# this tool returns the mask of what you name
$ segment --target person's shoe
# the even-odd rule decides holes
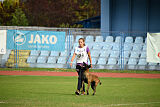
[[[82,90],[81,95],[85,95],[85,92],[83,91]]]
[[[80,94],[79,90],[76,90],[75,94],[77,95],[81,95]]]

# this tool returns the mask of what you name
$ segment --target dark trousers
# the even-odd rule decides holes
[[[82,70],[80,65],[77,65],[76,68],[76,70],[78,74],[78,81],[77,90],[79,90],[79,92],[82,87],[82,84],[83,86],[83,90],[85,93],[85,85],[83,84],[82,83],[82,82],[84,78],[83,73],[85,71]]]

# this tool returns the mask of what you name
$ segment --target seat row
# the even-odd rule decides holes
[[[70,41],[71,42],[78,42],[79,38],[85,38],[85,42],[119,42],[117,43],[124,41],[122,42],[129,43],[146,43],[146,37],[144,40],[144,37],[140,36],[132,37],[134,36],[127,36],[123,38],[121,37],[123,36],[115,36],[117,37],[111,36],[106,36],[105,38],[102,36],[95,36],[89,35],[85,37],[86,36],[78,35],[76,37],[74,41],[74,36],[73,35],[69,35],[67,36],[66,37],[66,42]]]

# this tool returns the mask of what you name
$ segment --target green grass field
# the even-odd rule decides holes
[[[117,107],[115,106],[122,107],[160,107],[160,79],[148,79],[126,78],[100,78],[101,82],[102,80],[102,85],[97,86],[97,91],[95,96],[92,96],[92,91],[90,87],[90,95],[76,96],[74,93],[76,89],[77,83],[77,77],[66,77],[44,76],[0,76],[0,107]]]

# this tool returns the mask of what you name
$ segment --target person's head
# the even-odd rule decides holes
[[[84,47],[85,46],[85,42],[84,38],[80,38],[78,42],[79,42],[79,45],[80,47]]]

